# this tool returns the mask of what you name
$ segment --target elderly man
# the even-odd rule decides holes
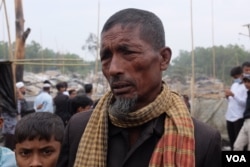
[[[217,167],[221,166],[220,160],[221,150],[220,144],[221,140],[219,132],[200,122],[192,118],[181,96],[175,92],[171,91],[167,84],[162,81],[162,73],[169,65],[171,57],[171,49],[165,46],[165,35],[163,25],[160,19],[154,14],[148,11],[136,9],[126,9],[118,12],[111,16],[105,23],[101,33],[100,57],[103,73],[109,83],[111,90],[106,93],[99,101],[92,114],[87,112],[76,114],[70,119],[65,136],[65,143],[62,148],[61,156],[58,161],[67,161],[63,166],[72,166],[72,160],[75,167],[89,166],[94,167],[143,167],[147,166],[168,167]]]

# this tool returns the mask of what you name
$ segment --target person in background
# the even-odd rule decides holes
[[[76,98],[77,92],[75,89],[71,89],[67,92],[69,92],[69,96],[67,104],[68,104],[68,111],[70,114],[70,118],[72,116],[74,112],[72,110],[72,101],[74,98],[75,96]]]
[[[53,113],[54,112],[53,101],[52,96],[50,94],[50,89],[51,85],[47,83],[43,84],[42,92],[36,96],[36,97],[34,101],[34,108],[36,111],[37,112],[49,112]],[[42,104],[42,106],[40,109],[40,104]]]
[[[1,104],[0,109],[1,116],[4,120],[2,124],[1,135],[1,142],[3,142],[4,147],[8,148],[12,150],[14,150],[14,133],[16,125],[18,121],[18,113],[17,109],[14,108],[14,112],[12,113],[10,113],[6,112],[6,110]],[[0,103],[2,103],[2,98],[0,94]]]
[[[69,93],[69,97],[70,99],[74,98],[77,94],[77,91],[75,89],[71,89],[67,92]]]
[[[50,85],[50,89],[49,94],[51,94],[52,93],[51,88],[53,87],[52,83],[48,80],[44,80],[43,83],[44,84],[49,84]],[[39,93],[43,92],[43,87],[40,92],[37,94],[41,94]]]
[[[15,156],[14,152],[10,149],[6,147],[2,146],[0,146],[0,167],[17,167],[16,162]],[[3,119],[0,114],[0,129],[2,128],[3,124]],[[1,111],[0,113],[1,115]]]
[[[57,162],[61,147],[61,143],[63,138],[64,130],[64,125],[61,119],[56,115],[52,113],[48,112],[36,112],[28,115],[22,118],[17,124],[15,132],[15,154],[16,160],[18,167],[55,167]]]
[[[85,84],[84,86],[85,92],[88,97],[92,99],[93,88],[93,84],[89,83],[90,84]]]
[[[54,100],[55,110],[55,114],[56,114],[63,120],[64,124],[65,125],[66,125],[71,116],[71,115],[68,109],[69,105],[68,107],[69,104],[68,99],[69,101],[69,96],[64,94],[65,90],[65,83],[61,82],[60,82],[56,84],[57,91],[58,91],[56,96],[54,97],[53,102]]]
[[[242,64],[243,72],[243,80],[242,78],[245,87],[246,87],[247,90],[246,95],[246,103],[244,111],[243,116],[244,121],[239,133],[238,134],[236,139],[234,143],[234,151],[243,151],[246,147],[249,152],[250,150],[250,112],[250,62],[245,62]]]
[[[22,106],[27,105],[27,103],[24,97],[24,96],[26,93],[26,89],[24,83],[20,81],[21,82],[17,82],[16,84],[17,96],[17,106],[18,116],[18,120],[22,119],[21,118],[20,116],[21,114],[21,110]]]
[[[66,129],[61,153],[59,159],[60,163],[58,166],[80,167],[87,166],[98,167],[114,167],[121,166],[125,167],[152,166],[165,167],[163,166],[198,167],[221,167],[221,140],[220,133],[216,130],[205,124],[191,117],[181,95],[171,90],[167,84],[162,81],[162,73],[169,66],[171,58],[171,49],[165,45],[165,34],[162,22],[154,13],[143,10],[130,8],[119,11],[110,17],[106,22],[101,32],[100,49],[100,56],[102,71],[109,84],[110,88],[100,99],[93,112],[81,112],[74,115],[70,120]],[[70,144],[70,147],[63,147]]]
[[[23,82],[18,82],[16,83],[17,95],[17,106],[18,114],[19,116],[18,115],[18,120],[22,119],[20,118],[22,117],[28,114],[35,112],[35,109],[31,108],[28,107],[28,104],[25,98],[26,90],[26,88]],[[42,108],[42,104],[41,104],[37,106],[38,109]],[[19,117],[20,115],[21,117]]]
[[[71,104],[72,110],[72,115],[79,112],[82,112],[90,110],[93,105],[93,103],[92,99],[91,99],[85,95],[77,95],[79,96],[75,96],[72,100]]]
[[[233,150],[236,151],[243,151],[246,145],[247,147],[247,151],[250,151],[250,74],[243,74],[243,82],[246,88],[247,88],[247,92],[246,105],[243,115],[244,121],[243,125],[240,130],[234,144]]]
[[[86,95],[86,93],[84,89],[82,87],[81,89],[77,90],[77,95]]]
[[[228,102],[228,106],[227,111],[225,115],[227,127],[227,129],[230,145],[232,151],[233,149],[233,145],[242,126],[244,121],[243,119],[243,115],[245,108],[246,98],[246,94],[247,90],[243,83],[242,82],[242,77],[243,71],[241,66],[236,66],[231,69],[230,74],[230,75],[233,79],[233,84],[232,84],[230,89],[226,89],[225,92],[225,97],[227,98]]]
[[[68,83],[66,82],[62,82],[62,83],[64,86],[64,90],[63,94],[67,95],[68,96],[69,96],[69,92],[67,91],[68,87]]]

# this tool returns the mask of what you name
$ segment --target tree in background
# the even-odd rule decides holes
[[[240,65],[244,62],[250,60],[250,52],[243,47],[236,45],[229,45],[225,47],[223,46],[215,46],[216,60],[215,59],[216,78],[219,79],[226,84],[229,85],[231,84],[231,79],[228,74],[231,68],[235,66]],[[172,60],[171,64],[167,73],[165,71],[164,75],[168,75],[172,78],[176,78],[183,83],[185,83],[185,78],[191,77],[191,52],[187,51],[181,50],[178,56]],[[195,47],[195,78],[197,79],[206,77],[211,79],[213,76],[212,53],[212,48]],[[80,59],[79,55],[71,53],[57,53],[52,50],[47,48],[43,49],[39,43],[32,41],[31,43],[26,45],[26,59],[40,59],[44,58],[49,59],[55,59],[61,57],[68,59]],[[77,63],[80,65],[70,66],[64,66],[65,73],[76,73],[86,75],[94,71],[95,67],[95,61],[85,61],[83,60],[78,62],[70,61],[66,63]],[[57,66],[44,66],[43,70],[40,60],[40,65],[25,65],[25,71],[33,72],[38,73],[43,72],[47,70],[63,70]],[[86,42],[83,48],[84,49],[94,56],[97,48],[96,41],[96,37],[94,34],[90,35]],[[0,59],[8,60],[8,46],[7,42],[0,41]],[[48,62],[50,63],[60,63],[63,61],[54,61],[56,62]],[[85,63],[90,64],[87,66],[81,66]],[[45,63],[48,63],[46,60]]]

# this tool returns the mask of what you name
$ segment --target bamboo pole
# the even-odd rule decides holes
[[[193,32],[193,20],[192,5],[192,0],[190,0],[190,13],[191,17],[190,22],[191,20],[191,40],[192,56],[192,75],[190,85],[191,89],[190,87],[191,93],[190,92],[191,96],[191,113],[195,112],[194,111],[194,93],[195,77],[195,69],[194,54],[194,46],[193,35],[194,37]]]
[[[30,61],[84,61],[81,59],[60,59],[49,58],[45,59],[14,59],[13,61],[21,62]]]
[[[95,71],[95,75],[97,75],[98,71],[98,64],[99,50],[99,22],[100,8],[100,1],[98,0],[98,13],[97,28],[97,43],[96,58]]]
[[[47,63],[42,65],[48,66],[87,66],[90,64],[65,64],[61,63],[63,64],[55,63]],[[17,62],[14,64],[23,65],[41,65],[43,64],[41,63],[37,63],[33,62],[29,63],[31,62]]]
[[[211,4],[212,2],[211,7],[211,11],[212,25],[211,30],[212,28],[212,48],[213,62],[212,60],[213,68],[213,79],[217,78],[216,77],[215,66],[215,53],[214,38],[214,17],[213,12],[214,14],[213,5],[214,7],[213,2],[213,0],[211,0]]]
[[[5,13],[6,23],[8,35],[8,42],[9,48],[8,46],[9,54],[9,60],[11,60],[15,57],[13,57],[12,47],[11,40],[9,24],[7,10],[5,0],[2,0],[3,6],[4,4],[4,9]]]
[[[99,46],[100,48],[99,43],[99,25],[100,11],[100,0],[98,0],[98,12],[97,27],[97,43],[96,56],[95,71],[95,75],[94,79],[95,77],[95,82],[98,83],[97,81],[98,75],[98,64],[99,50],[100,49]],[[93,94],[96,94],[97,90],[97,85],[93,90]]]

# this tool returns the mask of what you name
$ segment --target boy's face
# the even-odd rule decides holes
[[[53,136],[50,141],[42,140],[38,140],[40,139],[36,138],[33,140],[26,140],[21,143],[17,143],[16,145],[15,152],[16,160],[19,167],[26,167],[30,166],[43,167],[55,167],[59,156],[61,144],[60,142],[55,140]]]

